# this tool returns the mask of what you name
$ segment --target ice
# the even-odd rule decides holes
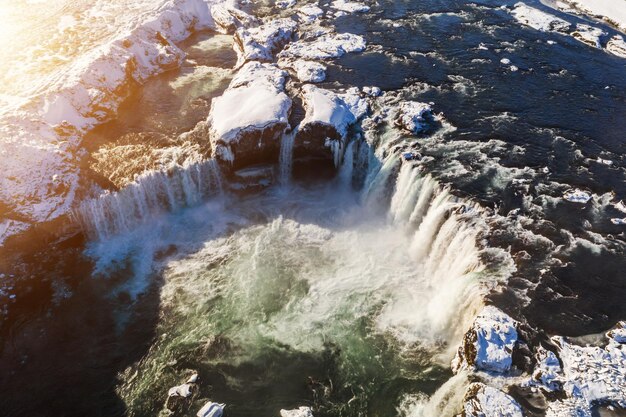
[[[553,417],[566,415],[587,416],[592,416],[592,408],[598,404],[613,404],[626,409],[626,378],[624,372],[626,368],[626,346],[620,343],[623,326],[620,325],[613,333],[609,332],[609,343],[605,347],[591,346],[578,346],[570,343],[562,337],[553,337],[553,341],[559,348],[559,356],[563,364],[563,389],[567,397],[549,404],[546,416]],[[614,339],[610,336],[618,337]]]
[[[537,361],[537,365],[532,375],[531,384],[540,386],[549,391],[554,391],[561,388],[562,374],[561,366],[558,358],[554,352],[547,350],[540,346],[538,349],[536,357]]]
[[[296,0],[280,0],[276,2],[276,5],[278,8],[285,9],[295,6],[297,2]]]
[[[578,40],[590,46],[595,47],[601,49],[602,47],[600,39],[601,37],[606,36],[606,32],[598,28],[583,24],[577,24],[576,29],[571,35]]]
[[[626,58],[626,42],[621,35],[615,35],[606,43],[606,50],[610,53],[614,55],[622,58]]]

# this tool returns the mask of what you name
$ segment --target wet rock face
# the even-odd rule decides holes
[[[472,327],[466,334],[454,360],[452,366],[455,372],[465,368],[501,373],[505,373],[510,370],[513,360],[513,352],[516,346],[518,339],[516,324],[513,319],[495,307],[487,305],[476,318]]]
[[[466,417],[523,417],[522,408],[512,397],[497,389],[480,383],[472,383],[469,387],[465,395],[464,402],[464,410],[461,416]]]
[[[256,62],[251,62],[244,65],[232,81],[229,87],[222,96],[214,99],[208,121],[210,125],[210,139],[215,157],[221,162],[235,169],[258,163],[277,161],[280,139],[289,126],[288,119],[292,101],[284,92],[286,73],[274,65]]]

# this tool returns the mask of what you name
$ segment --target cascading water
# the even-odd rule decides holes
[[[354,166],[354,151],[355,141],[351,141],[348,145],[345,152],[343,161],[339,170],[337,177],[340,184],[347,187],[351,185],[353,176]]]
[[[279,181],[281,185],[285,185],[289,183],[292,171],[293,153],[294,142],[297,132],[297,128],[289,132],[285,132],[282,136],[280,145],[279,166]]]
[[[197,205],[208,197],[220,193],[222,189],[222,178],[219,166],[215,160],[211,159],[206,161],[178,166],[168,171],[150,171],[138,177],[135,181],[119,191],[104,194],[99,197],[83,201],[74,214],[87,234],[93,237],[102,239],[115,234],[127,232],[133,229],[136,225],[144,222],[163,212],[173,212],[185,207]]]

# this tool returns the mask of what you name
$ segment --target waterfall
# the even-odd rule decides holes
[[[388,201],[390,187],[393,176],[400,162],[399,156],[393,153],[389,153],[381,165],[380,163],[371,164],[374,168],[370,170],[365,181],[363,193],[364,205],[377,209],[385,206]],[[371,159],[376,158],[373,154]]]
[[[339,183],[343,186],[348,187],[352,184],[352,180],[354,165],[354,147],[355,141],[351,141],[348,145],[345,152],[343,162],[339,170],[338,177]]]
[[[142,223],[160,213],[177,211],[182,208],[196,205],[203,201],[210,196],[221,193],[222,189],[222,181],[221,172],[216,160],[212,159],[206,161],[178,166],[167,171],[150,171],[136,178],[134,182],[116,192],[108,192],[96,198],[84,200],[74,212],[75,216],[85,232],[93,238],[102,238],[131,230],[138,224]]]
[[[293,151],[295,137],[297,133],[297,129],[295,129],[290,132],[283,134],[281,139],[279,161],[279,181],[281,185],[285,185],[289,183],[292,173]]]
[[[425,281],[425,287],[435,289],[419,308],[420,312],[431,325],[434,333],[447,335],[447,340],[459,340],[481,302],[479,283],[475,275],[485,269],[480,259],[479,235],[486,230],[480,208],[474,203],[455,197],[448,188],[440,185],[429,175],[423,176],[418,167],[409,161],[402,161],[393,153],[386,160],[370,182],[367,198],[379,200],[385,184],[390,183],[395,166],[401,163],[392,191],[388,215],[390,222],[403,227],[410,235],[409,253]],[[383,320],[390,320],[398,311],[383,315]]]

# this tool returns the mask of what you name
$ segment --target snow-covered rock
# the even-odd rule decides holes
[[[626,42],[623,37],[619,35],[615,35],[607,42],[606,46],[606,50],[610,53],[614,55],[622,58],[626,58]]]
[[[523,417],[522,407],[512,397],[497,389],[480,383],[472,383],[468,388],[464,400],[464,417]]]
[[[568,31],[571,25],[567,21],[533,7],[531,7],[522,2],[516,3],[511,13],[514,18],[519,22],[540,31],[560,32],[564,33]]]
[[[268,62],[273,61],[274,55],[292,39],[297,27],[296,22],[290,19],[284,18],[282,19],[276,19],[255,28],[239,28],[236,32],[234,38],[234,47],[238,55],[238,66],[242,65],[246,62],[255,60]]]
[[[342,56],[347,53],[364,51],[366,47],[366,42],[362,36],[346,33],[331,33],[324,34],[312,40],[302,40],[290,43],[278,56],[285,58],[301,58],[310,60],[336,58]]]
[[[212,5],[211,10],[211,14],[214,20],[216,30],[222,33],[231,34],[235,32],[238,28],[245,27],[252,27],[258,24],[258,20],[249,14],[234,7],[231,2],[225,1]]]
[[[209,401],[196,413],[197,417],[222,417],[225,405],[226,404],[221,404]]]
[[[452,363],[452,368],[456,372],[464,368],[475,368],[479,370],[490,371],[500,373],[505,373],[511,368],[513,352],[518,339],[515,321],[497,308],[493,306],[486,306],[476,318],[472,326],[465,336]]]
[[[326,77],[326,73],[327,67],[324,65],[318,62],[303,60],[297,60],[293,62],[292,66],[295,71],[298,78],[301,82],[305,82],[318,83],[324,81]]]
[[[278,0],[277,2],[276,0],[276,5],[278,8],[285,9],[295,6],[297,2],[296,0]]]
[[[563,364],[563,389],[567,398],[549,403],[546,417],[569,416],[592,417],[592,407],[599,404],[612,404],[622,408],[626,408],[626,346],[612,337],[606,347],[591,346],[578,346],[570,343],[561,337],[556,337],[552,340],[559,348],[559,356]]]
[[[313,4],[309,4],[302,7],[298,10],[298,14],[301,20],[305,23],[311,23],[323,16],[324,12],[319,6]]]
[[[564,3],[570,5],[587,14],[598,17],[614,25],[622,31],[626,31],[626,0],[562,0],[556,4],[558,5]]]
[[[300,126],[300,132],[317,125],[324,125],[332,128],[335,133],[331,135],[333,139],[339,139],[344,137],[347,133],[347,128],[357,120],[347,103],[335,92],[317,87],[309,84],[302,87],[302,93],[303,103],[306,110],[306,115]]]
[[[284,89],[287,73],[275,65],[253,61],[246,64],[241,68],[223,95],[214,99],[208,119],[210,126],[210,135],[214,156],[222,161],[241,166],[269,159],[278,151],[280,137],[288,127],[288,118],[292,102],[290,98],[285,94]]]
[[[396,121],[397,125],[414,134],[420,133],[428,129],[436,121],[430,104],[412,101],[408,101],[400,104],[399,111]]]
[[[280,412],[280,416],[283,417],[313,417],[313,414],[311,408],[306,406],[302,406],[297,409],[289,410],[281,409]]]
[[[600,42],[601,37],[606,36],[606,32],[598,28],[583,24],[576,24],[576,30],[571,33],[574,38],[590,46],[598,48],[602,48],[601,41]]]
[[[378,87],[374,86],[367,86],[362,89],[364,94],[371,97],[378,97],[382,94],[382,90]]]
[[[533,372],[531,382],[532,385],[538,385],[549,391],[554,391],[561,388],[562,372],[561,365],[558,358],[554,352],[547,350],[542,347],[539,347],[536,356],[537,364]]]
[[[584,204],[588,202],[592,199],[592,195],[585,191],[578,189],[574,189],[566,192],[562,197],[566,200],[572,202]]]
[[[613,329],[608,332],[607,333],[607,337],[613,341],[617,343],[624,344],[626,344],[626,321],[621,321],[623,322],[619,322],[617,326]]]
[[[357,121],[357,117],[353,112],[350,105],[345,102],[340,94],[308,84],[302,88],[301,94],[306,112],[304,120],[300,123],[294,142],[294,157],[306,156],[308,158],[333,158],[336,164],[340,159],[349,126]]]
[[[331,7],[334,9],[349,13],[362,12],[366,12],[370,10],[369,6],[361,2],[341,0],[336,0],[331,3]]]

